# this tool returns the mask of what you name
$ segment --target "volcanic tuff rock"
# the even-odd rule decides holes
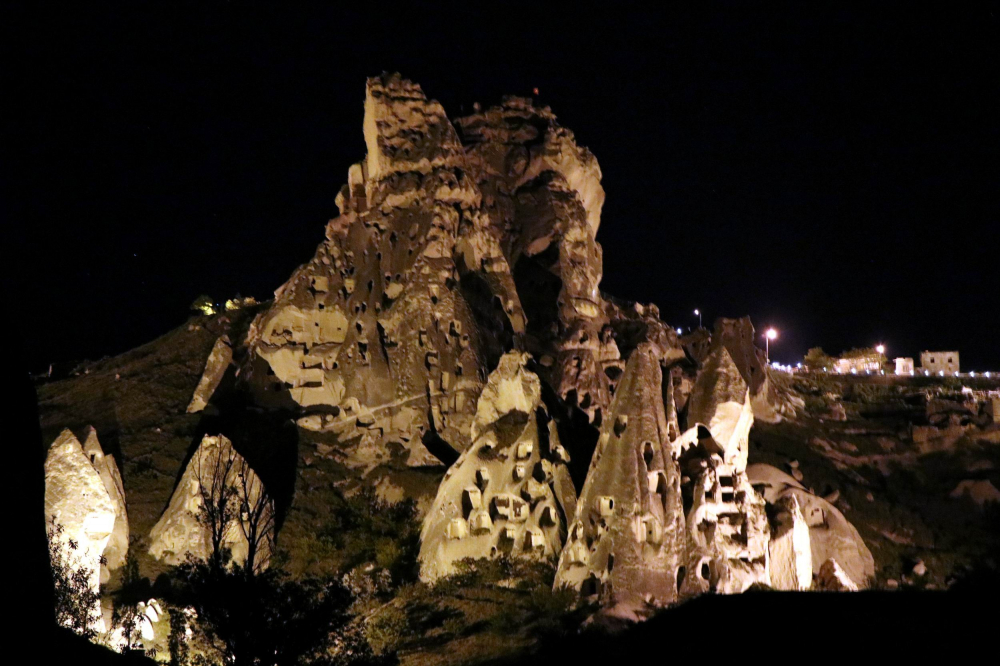
[[[230,549],[233,564],[243,564],[251,557],[255,568],[266,567],[273,548],[274,530],[274,506],[259,478],[225,436],[206,435],[186,467],[165,511],[150,533],[150,554],[168,564],[175,565],[183,563],[189,554],[204,561],[212,557],[214,548]]]
[[[755,464],[746,469],[753,486],[762,488],[766,501],[771,504],[778,504],[786,498],[795,498],[809,527],[811,555],[814,574],[819,575],[821,566],[829,559],[834,558],[843,572],[858,587],[866,587],[875,574],[874,559],[857,530],[832,503],[811,493],[792,477],[769,465]]]
[[[111,536],[103,554],[107,561],[102,568],[102,583],[106,580],[106,571],[114,570],[125,564],[129,543],[129,529],[124,487],[119,470],[113,455],[106,455],[101,447],[95,428],[90,427],[82,450],[99,474],[115,510],[115,521]]]
[[[89,457],[74,434],[66,428],[50,446],[45,463],[45,507],[46,521],[62,527],[62,533],[56,533],[50,527],[50,538],[57,538],[65,561],[73,570],[84,569],[89,571],[89,588],[99,593],[101,580],[101,559],[115,530],[117,516],[115,500],[110,495],[97,465],[104,466],[107,461]],[[96,629],[104,631],[103,621],[99,621]]]
[[[682,488],[686,509],[687,565],[692,574],[685,579],[681,593],[694,594],[709,591],[740,593],[756,582],[770,585],[768,544],[769,528],[763,498],[752,488],[745,472],[748,452],[748,436],[753,423],[753,412],[750,405],[750,389],[720,334],[713,337],[709,352],[696,378],[686,409],[687,430],[678,440],[680,469],[684,473]]]
[[[769,544],[770,573],[771,587],[780,590],[806,590],[811,587],[813,575],[809,527],[794,495],[777,500],[775,507],[776,517]]]
[[[430,581],[455,572],[454,562],[466,557],[479,558],[503,555],[525,558],[554,560],[561,549],[565,534],[565,512],[574,510],[575,492],[565,464],[569,458],[541,401],[541,384],[538,377],[524,368],[529,358],[527,354],[511,352],[503,356],[480,396],[472,429],[472,444],[450,468],[440,486],[432,507],[423,522],[419,560],[421,580]]]
[[[190,403],[187,409],[187,413],[196,413],[201,411],[205,408],[221,382],[226,371],[233,359],[233,352],[228,336],[221,336],[217,340],[206,362],[205,369],[194,392]]]
[[[662,605],[676,601],[684,556],[684,523],[679,474],[673,451],[673,444],[661,393],[663,381],[658,359],[650,347],[641,345],[631,356],[601,429],[600,435],[556,574],[555,586],[576,588],[584,597],[596,595],[604,605],[640,606],[647,603]]]
[[[404,443],[412,466],[438,463],[421,444],[424,437],[435,435],[458,451],[466,449],[476,401],[487,374],[513,339],[524,332],[524,318],[509,266],[494,235],[478,186],[469,175],[463,148],[440,103],[426,99],[419,86],[391,75],[368,80],[364,125],[367,159],[349,169],[348,183],[337,198],[342,214],[327,225],[327,238],[311,261],[298,269],[276,293],[274,304],[255,321],[250,331],[253,383],[261,402],[291,401],[313,413],[299,422],[306,428],[336,432],[346,441],[357,437]]]
[[[620,332],[630,350],[648,340],[676,358],[683,356],[672,330],[659,321],[655,308],[611,303],[600,295],[601,250],[595,239],[604,197],[597,160],[557,123],[551,111],[522,98],[506,98],[500,106],[449,123],[440,103],[426,98],[419,86],[391,74],[368,80],[363,128],[369,155],[351,168],[337,201],[341,214],[327,225],[327,238],[314,257],[277,290],[274,304],[255,321],[249,333],[250,380],[259,402],[306,410],[298,423],[307,429],[336,433],[341,441],[357,440],[365,447],[399,441],[406,449],[410,466],[438,463],[423,445],[442,441],[459,453],[467,448],[476,398],[502,353],[512,348],[528,350],[539,363],[538,372],[560,397],[578,405],[593,421],[608,404],[624,363],[615,338]]]

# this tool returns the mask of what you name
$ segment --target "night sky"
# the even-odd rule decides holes
[[[251,10],[227,4],[211,11],[194,4],[156,14],[106,9],[72,16],[57,10],[6,18],[5,129],[7,267],[21,310],[7,313],[7,329],[23,339],[30,368],[123,352],[181,325],[199,293],[223,300],[238,292],[265,299],[314,253],[350,165],[364,157],[362,122],[365,78],[387,69],[417,81],[455,117],[510,94],[537,95],[600,161],[607,198],[598,239],[604,247],[604,290],[623,298],[655,303],[672,326],[694,326],[696,306],[711,318],[750,314],[759,331],[771,325],[782,331],[771,358],[794,363],[812,345],[834,352],[885,342],[888,356],[918,356],[921,349],[959,349],[964,370],[1000,370],[1000,258],[998,15],[990,8],[958,10],[945,3],[938,13],[731,9],[714,14],[654,16],[622,5],[596,14],[496,4],[491,12],[474,13],[443,2],[393,14],[387,2],[362,17],[348,4],[326,13]]]

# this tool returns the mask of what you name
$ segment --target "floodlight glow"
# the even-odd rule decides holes
[[[695,309],[694,312],[695,315],[700,315],[700,313],[699,309]]]
[[[777,338],[778,334],[776,330],[772,328],[771,328],[766,331],[766,336],[769,340],[773,340]]]
[[[678,335],[682,334],[682,330],[681,328],[677,328],[676,331]]]
[[[884,354],[885,350],[885,346],[881,344],[880,344],[876,347],[876,351],[880,354]]]

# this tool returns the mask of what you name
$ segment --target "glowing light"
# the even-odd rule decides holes
[[[682,330],[681,328],[677,328],[676,331],[678,335],[682,334]]]
[[[991,375],[992,374],[988,371],[987,371],[983,374],[985,374],[985,377],[989,378]]]
[[[693,313],[696,315],[700,315],[700,313],[699,309],[695,309]]]
[[[970,371],[969,375],[974,378],[975,377],[975,373],[974,371]]]
[[[876,351],[880,354],[884,354],[885,350],[885,346],[881,344],[880,344],[876,347]]]
[[[771,328],[766,331],[766,336],[769,340],[773,340],[777,338],[778,334],[776,330],[772,328]]]

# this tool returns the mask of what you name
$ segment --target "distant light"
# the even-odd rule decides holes
[[[853,374],[857,374],[857,369],[855,368],[851,368],[851,373]]]
[[[885,350],[885,346],[881,344],[880,344],[876,347],[876,351],[880,354],[884,354]]]
[[[989,378],[991,375],[989,371],[987,371],[983,374],[985,374],[985,377]]]
[[[939,375],[943,377],[945,374],[945,373],[942,369],[940,372],[939,370]]]
[[[678,335],[682,334],[682,330],[681,328],[677,328],[676,331]]]
[[[969,376],[971,377],[975,377],[975,373],[974,371],[970,371]]]
[[[796,366],[797,368],[801,368],[802,367],[802,363],[797,363]]]
[[[693,313],[695,314],[693,315],[700,315],[700,313],[699,309],[695,309]]]
[[[772,328],[771,328],[766,331],[766,336],[769,340],[773,340],[777,338],[778,334],[776,330]]]

